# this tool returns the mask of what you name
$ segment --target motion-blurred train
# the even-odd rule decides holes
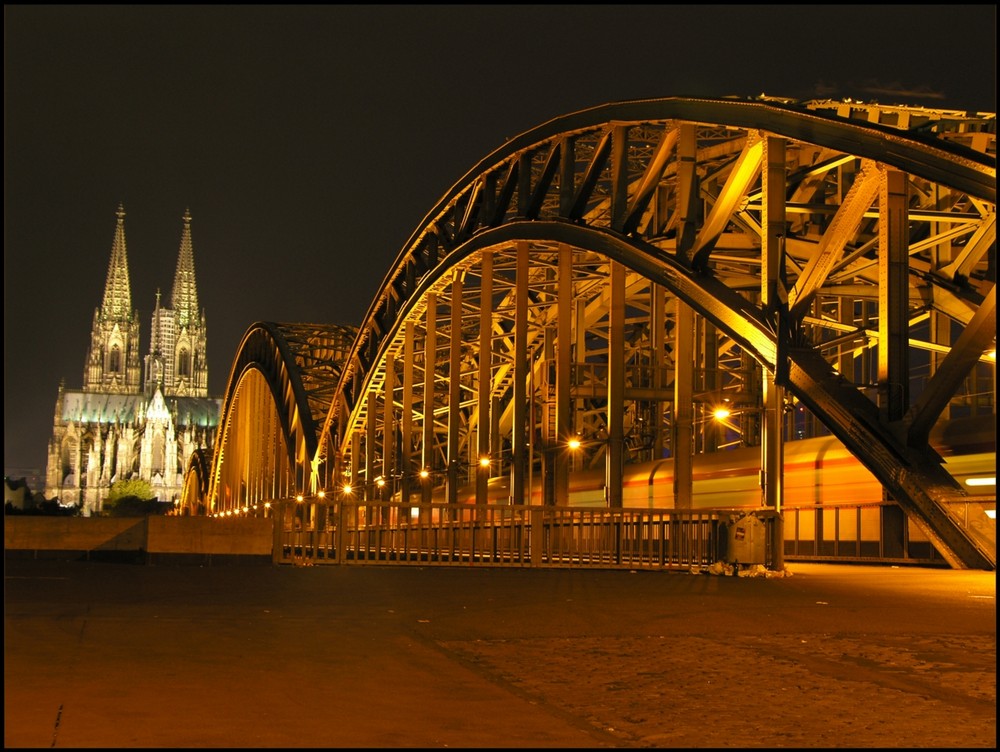
[[[883,487],[865,466],[834,436],[817,437],[784,443],[783,504],[787,507],[801,507],[825,504],[862,504],[883,502]],[[692,459],[692,505],[694,509],[735,508],[757,508],[761,506],[760,467],[760,448],[743,448],[696,455]],[[931,434],[931,444],[944,460],[945,468],[969,495],[995,495],[996,452],[995,447],[995,425],[992,415],[987,419],[956,420]],[[672,458],[625,465],[623,472],[623,506],[629,508],[674,508],[674,463]],[[571,472],[569,478],[569,506],[600,507],[605,505],[605,471],[598,469]],[[488,485],[489,503],[509,503],[509,478],[491,478]],[[536,473],[532,483],[531,504],[542,504],[541,482]],[[476,503],[475,487],[466,487],[459,490],[459,502]]]

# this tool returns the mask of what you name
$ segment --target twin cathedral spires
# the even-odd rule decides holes
[[[185,211],[179,252],[169,307],[164,307],[158,290],[152,316],[149,354],[144,357],[144,370],[140,365],[139,317],[132,305],[130,280],[124,228],[125,211],[120,203],[116,213],[117,222],[102,304],[94,313],[91,342],[84,371],[83,391],[117,394],[145,394],[151,397],[158,388],[164,397],[208,397],[208,374],[206,354],[206,328],[204,312],[199,309],[191,234],[191,214]]]
[[[152,316],[149,352],[144,357],[140,354],[139,317],[133,306],[124,227],[125,211],[120,204],[102,303],[94,313],[82,389],[69,389],[59,384],[46,472],[46,499],[55,497],[65,505],[79,505],[83,515],[101,514],[112,485],[117,481],[138,479],[147,482],[158,500],[177,505],[183,493],[186,471],[195,452],[211,452],[221,412],[222,400],[208,396],[205,313],[199,309],[191,237],[191,215],[185,211],[179,252],[169,307],[158,292]]]

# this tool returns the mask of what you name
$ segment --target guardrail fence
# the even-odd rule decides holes
[[[727,532],[732,513],[725,510],[701,510],[613,509],[513,505],[487,506],[437,504],[404,506],[393,502],[367,502],[353,503],[315,499],[298,502],[291,500],[274,505],[275,561],[279,563],[314,564],[350,564],[383,563],[425,565],[465,565],[679,569],[703,568],[726,558]],[[766,563],[771,555],[770,543],[761,540],[760,562],[743,560],[741,564]],[[776,515],[761,513],[762,522],[769,532],[776,522]]]
[[[902,541],[885,534],[902,510],[890,503],[786,508],[780,516],[769,510],[608,509],[552,506],[439,504],[403,506],[397,502],[349,502],[308,499],[280,501],[274,505],[274,562],[304,565],[323,564],[475,565],[533,567],[575,567],[686,570],[708,567],[718,562],[763,565],[772,569],[780,561],[846,561],[946,565],[944,559],[918,529],[904,523]],[[756,520],[754,540],[743,539],[740,518]],[[780,553],[775,550],[777,540],[782,541]]]

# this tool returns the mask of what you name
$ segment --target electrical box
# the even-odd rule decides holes
[[[753,514],[731,515],[728,527],[728,534],[726,556],[726,562],[730,564],[748,565],[757,564],[762,565],[766,563],[766,525],[759,517]]]

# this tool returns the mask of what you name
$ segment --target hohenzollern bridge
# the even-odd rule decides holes
[[[231,519],[272,515],[282,551],[328,560],[552,562],[607,559],[626,566],[690,564],[726,519],[728,562],[751,563],[764,551],[771,564],[788,557],[905,561],[922,542],[926,557],[956,567],[995,568],[995,486],[979,485],[995,474],[995,328],[996,230],[995,115],[845,101],[663,98],[612,103],[557,117],[501,145],[453,183],[400,249],[359,327],[261,322],[248,327],[232,364],[214,456],[196,454],[178,512]]]

